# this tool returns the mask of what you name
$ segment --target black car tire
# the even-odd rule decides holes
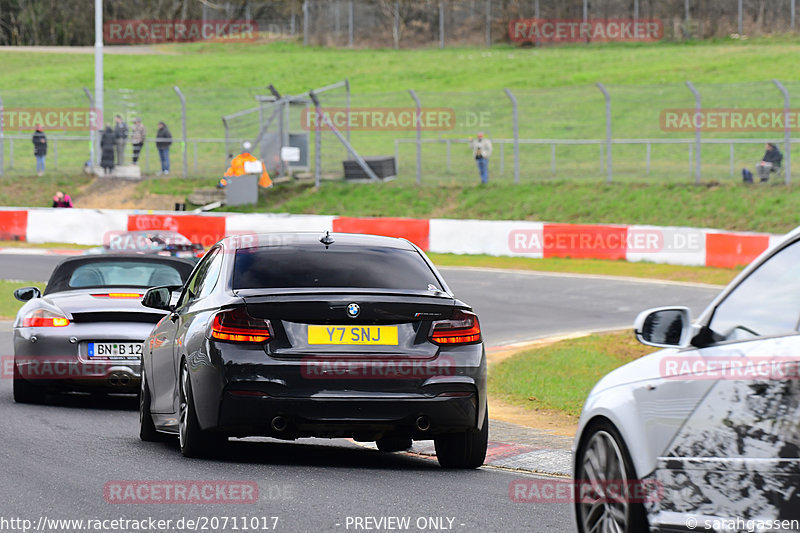
[[[210,457],[218,454],[227,439],[224,435],[212,433],[201,429],[197,417],[187,365],[184,360],[181,367],[180,382],[179,443],[183,456],[193,458],[201,458]]]
[[[435,450],[439,464],[444,468],[472,469],[480,467],[484,462],[488,444],[488,407],[484,416],[482,428],[478,430],[469,430],[465,432],[441,435],[434,438]]]
[[[46,395],[46,391],[33,385],[29,382],[20,376],[17,366],[14,363],[13,374],[13,396],[16,403],[36,404],[40,404],[44,402]]]
[[[603,481],[595,479],[595,474],[587,472],[585,460],[589,449],[604,447],[602,455],[610,460],[603,465],[595,465],[593,469],[599,466],[602,471],[600,475],[616,486],[628,486],[638,480],[630,455],[618,430],[607,420],[590,426],[582,438],[576,456],[576,469],[575,476],[579,480]],[[642,501],[607,501],[614,496],[604,495],[594,504],[584,501],[586,494],[582,488],[583,484],[579,481],[575,485],[575,508],[578,531],[584,533],[595,528],[591,525],[604,521],[613,521],[618,531],[625,533],[634,533],[650,530]],[[603,486],[601,483],[589,486]]]
[[[393,436],[379,438],[376,442],[377,447],[379,451],[389,453],[403,451],[410,449],[412,445],[412,441],[411,437]]]
[[[141,387],[139,395],[139,415],[140,427],[139,436],[142,441],[151,442],[159,442],[165,440],[165,436],[157,431],[154,424],[151,411],[151,395],[145,377],[144,372],[142,372],[141,383]]]

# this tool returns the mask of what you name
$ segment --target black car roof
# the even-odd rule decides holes
[[[117,262],[121,260],[146,263],[159,263],[172,266],[176,268],[185,282],[196,263],[180,258],[166,256],[139,254],[114,254],[112,255],[94,255],[71,257],[64,260],[55,267],[46,286],[45,295],[70,289],[68,282],[74,270],[85,264],[95,264],[109,262]]]
[[[377,247],[414,251],[415,247],[405,239],[390,237],[364,234],[324,232],[296,232],[292,233],[269,233],[231,236],[224,239],[223,243],[227,248],[240,249],[263,247],[294,246],[308,247],[310,248],[327,246],[320,240],[328,234],[334,241],[327,245],[333,248],[339,245],[354,246]]]

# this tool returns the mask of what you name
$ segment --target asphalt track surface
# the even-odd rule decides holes
[[[568,503],[514,503],[509,496],[510,483],[523,478],[550,486],[551,478],[485,467],[472,471],[444,471],[431,459],[403,454],[383,454],[343,439],[284,442],[268,439],[235,440],[229,443],[220,460],[185,460],[174,443],[143,443],[138,438],[138,419],[135,399],[121,397],[57,396],[43,406],[14,404],[10,376],[4,371],[0,380],[0,473],[0,531],[21,531],[27,519],[29,530],[52,531],[120,531],[365,531],[403,531],[548,532],[575,531]],[[454,293],[473,305],[481,318],[488,345],[496,346],[562,332],[629,326],[638,311],[655,305],[686,304],[697,312],[717,293],[716,289],[622,280],[459,269],[442,269]],[[254,482],[259,488],[255,503],[230,503],[213,493],[218,503],[117,503],[110,491],[126,480],[144,480],[158,483],[191,480]],[[0,279],[46,279],[58,257],[0,255]],[[0,324],[0,348],[6,356],[12,353],[9,322]],[[147,520],[172,520],[171,524],[91,522],[87,520]],[[82,527],[53,524],[52,520],[84,520]],[[409,520],[409,528],[398,522],[386,522],[391,516]],[[241,527],[246,517],[249,529]]]

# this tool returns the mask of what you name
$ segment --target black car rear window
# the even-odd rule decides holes
[[[97,257],[65,262],[55,269],[47,286],[45,294],[69,290],[85,288],[122,287],[146,288],[163,285],[183,285],[192,269],[192,264],[187,261],[156,257],[152,258],[138,258],[114,259],[106,257]]]
[[[317,247],[283,246],[240,249],[236,253],[232,282],[233,289],[282,288],[372,288],[410,290],[441,290],[441,286],[430,267],[416,251],[384,247],[375,247],[336,245],[326,248],[321,245]]]

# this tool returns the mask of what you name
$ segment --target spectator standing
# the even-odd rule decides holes
[[[101,138],[101,148],[102,152],[101,159],[101,166],[104,170],[105,175],[110,175],[114,166],[114,155],[116,144],[116,139],[115,134],[111,127],[112,126],[106,126]]]
[[[161,163],[161,173],[168,175],[170,168],[169,152],[172,141],[172,136],[168,128],[165,123],[162,121],[158,123],[159,127],[157,132],[156,141],[156,145],[158,150]]]
[[[492,153],[492,144],[490,140],[485,138],[483,132],[478,132],[477,139],[472,139],[470,144],[472,149],[473,155],[476,161],[480,175],[482,184],[488,183],[488,169],[489,159]]]
[[[137,165],[139,156],[146,138],[146,130],[142,123],[140,118],[135,118],[131,133],[131,138],[133,149],[133,163]]]
[[[53,198],[53,208],[72,208],[73,206],[72,201],[69,195],[61,191],[57,191]]]
[[[34,153],[36,160],[36,168],[38,176],[42,176],[45,171],[45,159],[47,152],[47,139],[41,124],[38,124],[32,138],[32,142],[34,146]]]
[[[115,117],[114,136],[115,140],[117,165],[123,165],[124,157],[124,151],[128,136],[128,126],[122,119],[121,115],[117,114]]]

